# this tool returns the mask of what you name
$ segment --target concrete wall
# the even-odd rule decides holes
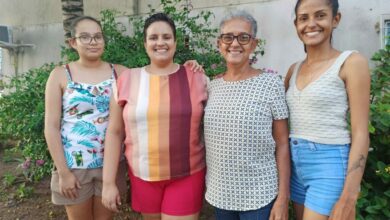
[[[212,1],[206,0],[191,1],[194,9],[193,14],[203,10],[211,10],[215,15],[214,25],[217,26],[226,11],[233,9],[243,9],[252,13],[259,23],[259,37],[266,40],[265,55],[259,59],[257,67],[268,67],[276,70],[283,75],[287,70],[290,64],[304,57],[303,47],[297,36],[293,25],[295,0],[216,0]],[[35,44],[35,48],[26,48],[18,55],[18,70],[23,73],[32,67],[37,67],[47,62],[56,62],[60,60],[60,46],[64,44],[62,25],[62,16],[60,0],[33,0],[29,1],[21,0],[0,0],[0,24],[13,26],[13,36],[14,42]],[[335,47],[341,50],[354,49],[359,51],[369,58],[380,48],[380,36],[376,27],[379,23],[382,14],[390,14],[390,0],[342,0],[340,8],[342,15],[340,26],[334,32],[333,43]],[[84,0],[85,15],[98,16],[98,12],[102,9],[111,8],[121,11],[125,15],[132,15],[135,11],[144,14],[149,11],[148,4],[158,8],[158,0]],[[14,74],[13,55],[3,49],[3,74],[10,75]],[[127,25],[127,20],[124,16],[117,19]]]
[[[0,0],[0,24],[6,24],[12,26],[38,25],[40,24],[61,23],[62,21],[61,0]],[[84,8],[84,13],[91,16],[98,17],[102,9],[114,9],[121,12],[125,15],[144,14],[149,12],[149,5],[154,8],[159,8],[160,0],[83,0]],[[215,0],[211,1],[207,0],[183,0],[183,2],[190,2],[195,8],[206,9],[204,8],[222,7],[232,5],[237,5],[251,3],[257,3],[270,1],[274,0]],[[181,5],[176,6],[181,8]]]

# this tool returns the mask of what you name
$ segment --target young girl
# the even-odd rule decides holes
[[[331,41],[333,29],[337,28],[340,21],[341,15],[338,10],[338,0],[298,0],[295,8],[296,18],[294,23],[299,37],[304,44],[307,55],[305,59],[292,65],[289,70],[285,82],[287,92],[286,96],[290,112],[290,141],[292,160],[291,198],[294,203],[297,219],[323,219],[342,220],[355,219],[355,208],[368,151],[369,141],[368,128],[370,77],[367,60],[360,54],[354,51],[339,51],[332,47]],[[348,108],[350,112],[351,129],[348,128],[347,116]]]
[[[105,134],[108,122],[109,104],[109,98],[112,92],[111,88],[117,77],[117,73],[121,72],[125,69],[123,66],[110,64],[101,60],[105,44],[101,26],[98,20],[91,17],[85,16],[74,19],[71,27],[72,38],[68,41],[70,46],[78,52],[80,58],[76,61],[56,68],[51,73],[46,85],[45,112],[45,135],[49,150],[57,170],[53,171],[51,184],[53,204],[64,205],[69,219],[112,219],[112,212],[104,207],[101,202],[102,180],[102,171]],[[122,193],[126,191],[125,172],[126,165],[122,163],[119,168],[116,182],[120,187]]]
[[[120,199],[115,179],[120,149],[121,141],[125,139],[126,150],[125,154],[129,164],[129,175],[131,183],[131,197],[132,209],[142,213],[144,220],[161,219],[193,220],[197,219],[202,205],[205,173],[204,146],[200,138],[200,125],[203,114],[204,104],[207,97],[206,88],[206,76],[200,72],[195,72],[188,68],[177,64],[173,60],[176,49],[176,31],[174,23],[169,17],[161,13],[150,16],[145,22],[144,29],[144,45],[150,60],[150,65],[125,71],[118,80],[118,89],[117,96],[111,100],[110,109],[110,123],[107,131],[106,154],[103,176],[104,181],[103,190],[103,205],[116,212]]]

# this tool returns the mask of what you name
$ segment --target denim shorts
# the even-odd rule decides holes
[[[342,192],[347,171],[348,161],[350,148],[350,144],[337,145],[329,144],[321,144],[298,138],[290,138],[290,147],[292,160],[291,167],[291,180],[290,184],[291,196],[291,200],[296,203],[301,204],[313,211],[323,215],[329,216],[335,203],[337,202]]]
[[[265,206],[255,210],[243,211],[224,210],[224,209],[215,208],[215,214],[216,220],[268,220],[275,200],[274,200]]]

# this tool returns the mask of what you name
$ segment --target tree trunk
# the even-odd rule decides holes
[[[62,4],[63,22],[63,26],[65,33],[65,39],[67,39],[71,37],[70,26],[74,18],[81,16],[84,14],[83,5],[83,0],[61,0]]]

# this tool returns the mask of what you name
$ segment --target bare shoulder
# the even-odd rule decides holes
[[[349,77],[364,76],[369,76],[370,74],[369,70],[368,61],[366,57],[359,53],[352,53],[346,60],[343,65],[340,74],[341,78],[346,79],[351,78]]]
[[[50,74],[49,79],[52,83],[57,83],[61,84],[66,83],[67,80],[65,67],[63,66],[56,66],[52,71]]]
[[[293,63],[289,68],[285,76],[284,77],[284,83],[286,90],[288,89],[290,80],[296,65],[297,65],[297,63]]]
[[[296,65],[297,65],[297,63],[293,63],[289,68],[285,76],[285,78],[289,80],[291,78],[291,74],[292,75]]]
[[[122,65],[118,64],[114,64],[114,67],[116,72],[118,76],[119,77],[124,71],[130,69]]]
[[[50,95],[57,94],[57,91],[64,91],[65,87],[66,89],[68,79],[67,79],[65,67],[63,66],[56,66],[51,72],[46,83],[46,95]]]
[[[367,65],[368,67],[368,62],[367,58],[362,55],[361,53],[355,52],[350,55],[345,62],[345,66],[349,66],[362,65]]]

